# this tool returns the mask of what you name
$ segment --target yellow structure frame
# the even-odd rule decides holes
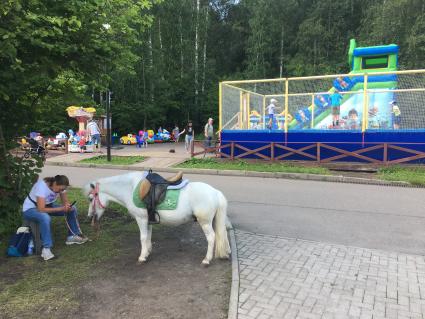
[[[410,70],[383,72],[378,72],[359,74],[342,74],[304,77],[280,78],[271,79],[251,80],[229,81],[224,81],[219,83],[219,133],[223,128],[222,122],[223,92],[223,85],[240,91],[240,105],[239,126],[241,129],[244,124],[245,119],[242,119],[242,107],[243,91],[247,96],[247,107],[249,111],[250,105],[249,107],[250,94],[262,96],[263,100],[263,119],[265,115],[266,99],[267,98],[279,96],[284,96],[285,116],[285,122],[284,129],[285,133],[288,132],[288,110],[289,106],[288,104],[290,96],[299,96],[312,95],[312,105],[313,109],[311,121],[311,127],[314,127],[314,94],[326,93],[328,92],[316,92],[294,93],[289,92],[289,81],[307,80],[330,79],[340,77],[364,76],[363,105],[362,132],[364,132],[368,127],[367,121],[368,119],[368,77],[372,75],[384,75],[388,74],[395,75],[418,74],[425,74],[425,69],[420,69],[418,70]],[[276,82],[284,82],[282,94],[277,94],[265,95],[254,92],[238,87],[237,85],[255,83],[274,83]],[[374,92],[385,92],[389,91],[394,92],[416,92],[425,91],[425,88],[418,88],[414,89],[396,89],[392,90],[382,89],[374,89]],[[346,91],[342,94],[359,94],[359,91]],[[248,111],[248,116],[247,123],[249,123],[249,113]],[[263,120],[263,129],[265,124]]]

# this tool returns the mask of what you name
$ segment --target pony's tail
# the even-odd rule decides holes
[[[215,239],[215,258],[228,258],[231,251],[228,239],[226,226],[228,225],[227,212],[227,201],[223,194],[218,190],[218,208],[214,219]]]

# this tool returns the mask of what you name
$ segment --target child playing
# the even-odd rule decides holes
[[[331,101],[332,117],[332,121],[333,127],[338,126],[339,126],[339,122],[340,108],[341,100],[343,99],[342,95],[340,95],[338,90],[335,90],[333,94],[330,97]]]
[[[146,149],[148,145],[148,133],[146,129],[142,130],[144,131],[143,138],[143,145]]]
[[[80,148],[80,153],[83,154],[85,152],[86,148],[86,138],[83,136],[81,136],[79,141],[78,144]]]
[[[393,126],[394,129],[400,129],[401,119],[401,112],[398,106],[396,101],[395,100],[390,102],[390,105],[392,105],[392,110]]]
[[[142,148],[142,146],[144,143],[144,131],[142,130],[141,129],[138,133],[137,139],[138,147],[138,148]]]
[[[270,130],[273,129],[274,118],[275,110],[280,108],[276,106],[277,102],[277,100],[272,98],[270,101],[270,104],[265,108],[267,108],[268,116],[269,116],[268,127]]]
[[[175,126],[172,132],[174,139],[175,142],[178,143],[180,134],[179,133],[179,128],[176,123]]]

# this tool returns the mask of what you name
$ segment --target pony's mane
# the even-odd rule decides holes
[[[129,177],[132,175],[138,175],[144,174],[141,172],[131,172],[123,174],[107,177],[102,178],[92,181],[91,181],[85,185],[84,186],[82,189],[84,195],[87,196],[88,196],[92,188],[91,189],[91,185],[96,185],[96,183],[99,183],[101,185],[105,182],[112,182],[117,181],[117,182],[125,177]],[[144,175],[140,176],[142,177]]]

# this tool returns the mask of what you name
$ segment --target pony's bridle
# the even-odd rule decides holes
[[[94,227],[97,220],[97,215],[96,208],[97,204],[100,208],[104,209],[107,207],[106,206],[102,204],[99,198],[99,183],[96,183],[95,187],[92,183],[91,185],[92,191],[91,189],[90,195],[93,195],[93,198],[91,199],[92,211],[93,216],[92,221],[92,227],[93,225]]]

